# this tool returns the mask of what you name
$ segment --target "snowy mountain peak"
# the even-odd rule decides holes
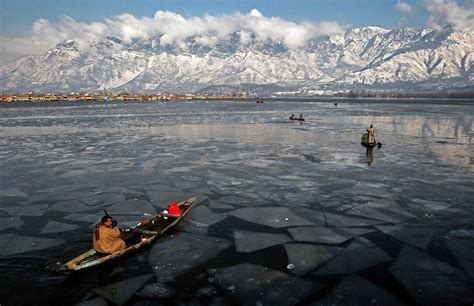
[[[193,91],[220,86],[233,87],[243,90],[247,88],[267,90],[274,88],[280,91],[285,88],[293,92],[310,92],[322,89],[344,90],[356,87],[377,88],[428,88],[433,89],[468,86],[473,86],[474,34],[468,30],[456,30],[449,26],[439,31],[426,28],[405,28],[390,30],[377,27],[351,28],[344,33],[330,35],[309,40],[304,45],[289,46],[277,39],[259,39],[252,33],[238,31],[219,41],[208,41],[199,36],[187,38],[181,45],[163,44],[163,37],[152,37],[148,39],[136,39],[128,42],[109,36],[79,46],[77,42],[70,40],[63,41],[43,55],[24,57],[0,68],[0,90],[11,91],[114,90],[149,91]]]

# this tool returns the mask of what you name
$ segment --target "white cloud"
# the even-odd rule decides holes
[[[193,37],[202,44],[212,45],[224,39],[231,33],[239,33],[243,44],[249,43],[253,36],[260,41],[272,40],[281,42],[290,47],[301,46],[310,39],[323,35],[342,32],[344,27],[335,22],[324,21],[320,23],[303,22],[299,23],[292,22],[278,17],[267,17],[254,8],[247,14],[238,13],[213,16],[209,15],[189,17],[184,17],[171,11],[157,11],[152,18],[148,17],[138,17],[128,14],[123,14],[106,19],[101,22],[85,23],[77,21],[65,15],[56,24],[44,19],[40,19],[34,22],[29,36],[14,38],[0,37],[0,64],[4,64],[22,55],[43,53],[61,41],[67,39],[75,40],[82,46],[94,39],[104,36],[113,36],[128,42],[136,38],[145,39],[160,36],[160,44],[182,46],[186,38]]]
[[[398,1],[396,5],[396,9],[401,12],[403,13],[407,13],[408,14],[412,12],[413,8],[410,4],[399,1]]]
[[[440,28],[448,24],[452,25],[454,28],[459,29],[467,28],[474,29],[474,2],[468,0],[462,4],[459,3],[455,0],[425,0],[424,4],[430,15],[427,21],[428,26],[435,28]]]

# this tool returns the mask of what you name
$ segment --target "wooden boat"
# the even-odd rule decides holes
[[[305,120],[304,118],[294,117],[289,117],[290,120],[302,121],[306,121]]]
[[[368,133],[364,133],[361,138],[361,144],[366,147],[374,147],[378,144],[377,143],[376,141],[369,143],[368,140]]]
[[[174,226],[182,220],[193,206],[197,203],[197,198],[194,197],[179,203],[178,204],[182,212],[181,216],[162,213],[156,215],[146,221],[145,220],[130,228],[123,231],[122,230],[121,237],[126,243],[126,249],[110,254],[100,254],[95,249],[91,249],[60,266],[58,270],[61,272],[75,271],[99,265],[130,253],[140,248],[145,245],[150,244],[154,239],[163,235],[168,230]]]

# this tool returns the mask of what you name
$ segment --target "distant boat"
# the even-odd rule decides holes
[[[381,144],[374,140],[374,142],[370,142],[369,144],[368,137],[368,133],[364,133],[361,138],[361,145],[365,146],[366,147],[374,147],[379,144],[379,148],[381,145]]]
[[[303,121],[305,121],[305,119],[301,117],[289,117],[290,120]]]

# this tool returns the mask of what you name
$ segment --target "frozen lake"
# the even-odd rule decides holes
[[[273,100],[258,105],[255,101],[219,101],[98,103],[0,104],[0,305],[66,304],[97,305],[291,305],[471,305],[474,301],[474,169],[473,129],[474,103],[449,101],[389,101],[354,102],[339,100],[336,107],[333,102]],[[198,195],[199,203],[175,230],[142,251],[106,266],[66,277],[49,272],[43,267],[54,262],[69,260],[91,246],[92,228],[106,209],[125,227],[161,210],[173,201],[180,201]],[[383,148],[368,151],[360,145],[360,135],[373,123]],[[287,120],[292,113],[305,115],[305,123]]]

